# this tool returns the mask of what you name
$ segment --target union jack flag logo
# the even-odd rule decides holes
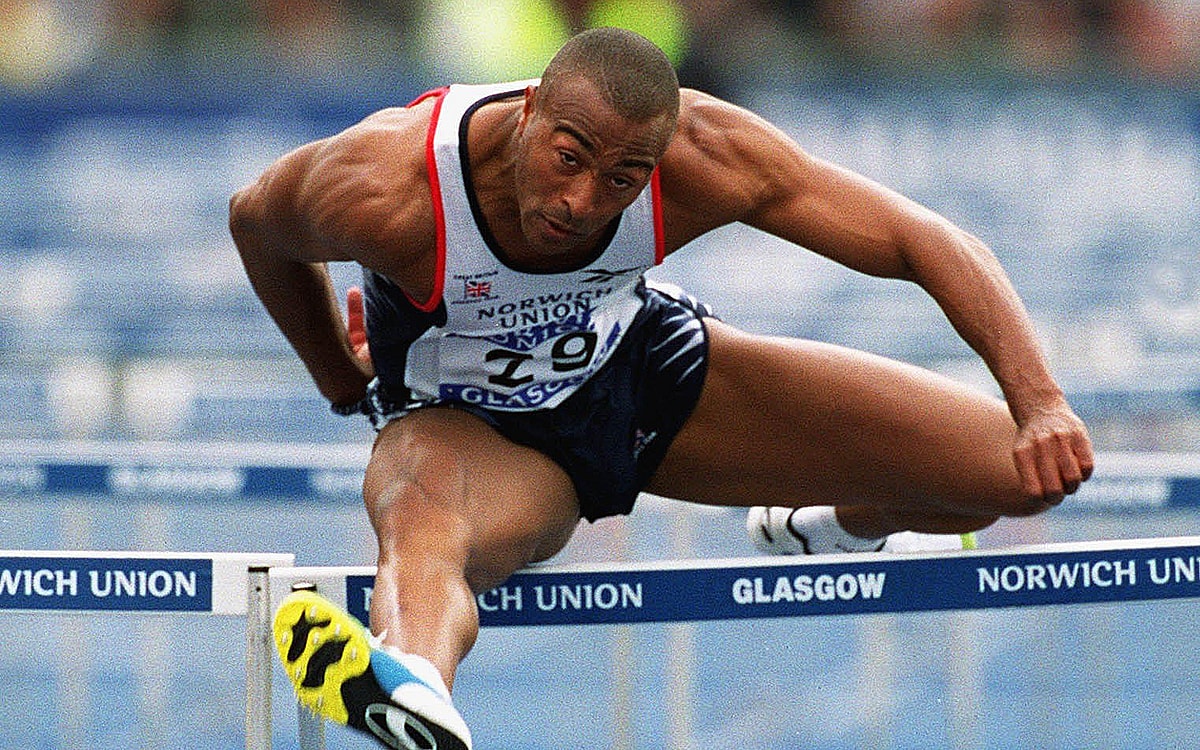
[[[481,281],[465,280],[464,297],[470,299],[478,299],[490,297],[492,285],[490,281]]]

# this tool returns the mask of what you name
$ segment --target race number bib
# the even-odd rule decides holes
[[[570,395],[606,362],[641,306],[636,297],[592,311],[579,311],[561,320],[483,336],[456,334],[420,341],[409,351],[409,382],[439,400],[465,402],[496,409],[517,411],[553,407]],[[439,362],[440,382],[429,382],[421,365]]]

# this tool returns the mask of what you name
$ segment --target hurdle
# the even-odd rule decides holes
[[[1096,542],[1080,542],[931,554],[895,555],[876,553],[835,556],[734,558],[589,565],[538,566],[516,573],[506,584],[477,596],[482,628],[684,623],[765,618],[827,617],[1155,601],[1200,598],[1200,536]],[[273,567],[268,576],[272,611],[295,587],[312,588],[366,623],[373,586],[374,567]],[[323,733],[300,711],[302,749],[323,748]],[[253,664],[273,662],[263,657]]]
[[[0,610],[11,613],[62,614],[72,613],[209,615],[246,617],[246,688],[245,721],[247,750],[265,750],[271,743],[271,683],[261,678],[269,673],[270,626],[268,571],[295,563],[291,553],[201,553],[92,551],[0,551]]]
[[[369,444],[285,445],[246,443],[122,443],[75,441],[0,441],[0,497],[63,499],[62,538],[33,546],[60,545],[65,548],[87,549],[97,542],[85,521],[98,512],[119,513],[135,531],[127,544],[140,549],[178,549],[180,544],[209,544],[214,550],[226,542],[183,540],[169,532],[169,521],[178,508],[199,498],[216,507],[265,506],[282,498],[305,501],[295,507],[308,514],[335,512],[357,513],[361,497],[361,485]],[[1190,516],[1200,505],[1200,453],[1104,453],[1097,455],[1097,470],[1092,480],[1051,515],[1070,524],[1100,519],[1124,528],[1125,522],[1174,517],[1178,512]],[[486,628],[514,625],[512,614],[513,585],[523,583],[523,607],[538,611],[537,585],[530,575],[608,570],[603,566],[551,566],[523,572],[509,582],[509,602],[503,600],[504,588],[484,595],[480,608]],[[661,502],[648,495],[641,499],[633,523],[666,526],[668,534],[656,533],[654,554],[688,560],[698,555],[690,543],[672,544],[669,540],[690,513],[699,512],[693,505]],[[840,614],[820,611],[827,603],[817,595],[819,571],[804,569],[778,574],[791,577],[792,599],[810,597],[807,602],[791,602],[793,610],[755,616],[784,618],[812,614]],[[262,633],[255,657],[259,666],[251,669],[249,647],[246,680],[268,678],[276,660],[269,642],[271,603],[267,600],[259,613],[248,612],[247,631]],[[697,626],[681,614],[668,629],[667,640],[679,638],[669,655],[680,681],[686,683],[694,654],[689,640]],[[541,605],[551,606],[551,594],[571,607],[576,599],[586,609],[589,594],[582,581],[558,579],[543,584]],[[724,555],[741,553],[732,543],[713,553],[721,560],[664,564],[669,568],[776,565],[776,558],[726,559]],[[891,627],[886,613],[919,612],[919,607],[889,609],[875,602],[884,618],[854,617],[853,622],[871,639]],[[591,587],[591,618],[607,615],[612,621],[621,615],[602,609],[611,604],[612,591],[599,579]],[[630,706],[629,665],[616,663],[613,677],[615,703]],[[712,517],[734,543],[746,544],[737,512],[723,511]],[[318,581],[323,595],[352,604],[354,599],[340,583],[336,568],[332,578]],[[627,661],[632,659],[631,637],[644,621],[628,616],[617,632]],[[999,588],[992,598],[1003,599],[1020,575],[1005,564],[998,566]],[[674,691],[668,711],[682,710],[681,727],[692,713],[688,689]],[[614,565],[616,583],[634,581],[619,576],[663,566],[658,562]],[[746,619],[750,612],[785,607],[786,588],[781,588],[774,604],[740,605],[738,619]],[[1163,522],[1133,533],[1151,536],[1192,532]],[[1084,551],[1100,563],[1106,550],[1118,555],[1125,543],[1117,542]],[[1165,575],[1162,562],[1151,572],[1141,561],[1135,565],[1138,586],[1145,584],[1150,574]],[[253,748],[270,747],[269,727],[255,720],[258,736]],[[1128,588],[1125,568],[1112,568],[1113,579],[1122,597]],[[891,595],[901,579],[895,569],[885,566],[887,592]],[[284,577],[268,592],[276,603],[292,584]],[[963,612],[959,636],[970,640],[972,611]],[[359,599],[365,597],[373,569],[361,568]],[[776,597],[775,576],[762,578],[763,596]],[[1102,590],[1111,570],[1102,564],[1092,592]],[[969,605],[977,610],[1010,606],[981,600]],[[795,583],[804,574],[813,579],[813,594]],[[937,558],[942,565],[955,565],[956,554]],[[638,554],[632,545],[618,557],[626,560]],[[888,711],[887,697],[880,692],[878,710]],[[23,546],[20,536],[13,536],[4,546]],[[264,719],[270,723],[269,697],[258,704],[267,708]],[[787,562],[807,565],[819,561],[790,558]],[[1187,575],[1185,552],[1176,565]],[[857,610],[843,614],[869,614],[861,602]],[[753,595],[756,575],[746,573]],[[643,601],[650,602],[650,589],[643,585]],[[1084,586],[1081,567],[1074,587]],[[871,662],[870,668],[891,668],[885,663]],[[840,572],[832,574],[834,597]],[[273,549],[274,540],[254,545]],[[678,589],[676,596],[701,594]],[[365,606],[359,604],[357,614],[365,618]],[[935,564],[927,575],[940,575]],[[43,589],[52,579],[38,579]],[[501,611],[489,614],[488,607],[501,607]],[[976,554],[1000,552],[991,547]],[[837,558],[838,566],[854,558]],[[717,591],[707,597],[730,596]],[[884,562],[905,562],[895,556]],[[910,596],[919,597],[922,592],[918,587]],[[617,594],[632,597],[617,586]],[[670,750],[687,746],[670,744]],[[941,587],[940,578],[930,585]]]

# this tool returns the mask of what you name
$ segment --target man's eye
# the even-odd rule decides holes
[[[560,159],[563,164],[569,166],[578,166],[578,159],[572,154],[568,152],[560,152]]]

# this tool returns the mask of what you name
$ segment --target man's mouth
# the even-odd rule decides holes
[[[565,240],[577,237],[579,233],[572,228],[570,224],[563,222],[542,213],[543,223],[547,230],[546,234],[555,239]]]

